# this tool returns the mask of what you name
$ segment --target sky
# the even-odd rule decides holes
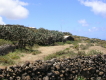
[[[83,36],[87,37],[92,38],[106,39],[105,33],[106,31],[106,0],[0,0],[0,24],[16,24],[23,25],[29,27],[34,27],[38,29],[39,28],[44,28],[50,30],[56,30],[64,32],[69,32],[73,34],[74,35]]]

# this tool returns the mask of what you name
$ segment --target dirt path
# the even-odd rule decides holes
[[[17,62],[17,64],[23,63],[27,61],[34,62],[32,61],[39,60],[43,60],[46,55],[47,57],[47,55],[55,53],[55,52],[63,50],[70,47],[71,45],[72,44],[67,44],[65,45],[53,46],[39,47],[37,50],[41,51],[41,53],[36,55],[28,54],[23,53],[24,56],[22,57],[18,60],[16,60]],[[1,69],[2,67],[2,69],[6,67],[7,66],[0,66]],[[11,64],[10,66],[12,66]]]
[[[41,53],[36,55],[33,55],[29,53],[30,54],[27,54],[23,53],[24,56],[22,57],[18,60],[16,60],[17,64],[20,63],[18,64],[23,63],[27,61],[28,61],[32,62],[36,60],[43,60],[45,56],[49,56],[47,55],[52,54],[54,53],[65,49],[70,47],[71,46],[73,45],[71,44],[67,44],[65,45],[53,46],[39,47],[37,50],[41,51]],[[89,47],[89,49],[85,50],[86,53],[91,50],[98,50],[104,53],[105,55],[106,53],[106,49],[100,46],[93,46]],[[4,68],[7,66],[0,66],[0,68]],[[10,66],[11,66],[11,65],[10,64]]]
[[[25,54],[23,58],[22,56],[20,59],[21,62],[30,61],[32,62],[36,60],[43,60],[45,56],[50,55],[48,54],[52,54],[58,51],[64,50],[65,48],[69,48],[71,46],[68,44],[64,45],[57,46],[53,46],[41,47],[37,49],[40,51],[41,51],[41,53],[36,55],[29,54]]]

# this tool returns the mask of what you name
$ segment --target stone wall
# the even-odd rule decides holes
[[[7,45],[0,46],[0,56],[2,56],[7,54],[12,51],[13,52],[14,51],[16,47],[15,46],[6,44]]]
[[[1,78],[0,80],[2,79],[3,78],[9,80],[78,80],[76,79],[78,76],[82,76],[85,77],[85,80],[106,80],[106,55],[97,55],[93,56],[86,57],[82,56],[79,56],[75,58],[58,59],[55,59],[55,58],[51,60],[45,61],[38,60],[32,63],[28,62],[25,63],[25,64],[13,66],[3,69],[0,69],[0,72]]]

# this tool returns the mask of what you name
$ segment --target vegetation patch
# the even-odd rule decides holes
[[[3,65],[8,65],[6,64],[10,65],[16,63],[8,56],[0,56],[0,63]]]
[[[80,47],[83,51],[84,50],[88,48],[88,46],[86,46],[82,44],[81,43]]]
[[[94,44],[90,43],[84,43],[86,44],[82,44],[79,46],[81,50],[85,50],[92,46],[94,46]]]
[[[44,58],[44,60],[49,60],[53,58],[63,57],[61,56],[65,57],[63,56],[69,56],[73,57],[76,56],[77,53],[73,52],[74,51],[70,51],[70,48],[67,48],[63,50],[49,55]]]
[[[79,48],[79,44],[75,44],[73,47],[74,49],[79,50],[80,46]]]
[[[12,44],[12,42],[8,40],[0,39],[0,46],[6,44]]]
[[[24,55],[20,54],[21,53],[23,53],[19,50],[15,50],[15,52],[11,52],[8,54],[4,56],[0,56],[0,60],[1,64],[6,65],[16,64],[15,63],[14,59],[15,60],[16,59],[20,59],[20,57]]]
[[[38,50],[35,50],[31,53],[34,55],[40,54],[42,52]]]
[[[86,51],[78,51],[78,54],[76,55],[81,56],[83,55],[84,56],[88,55],[84,52]]]
[[[54,45],[56,46],[60,45],[64,45],[66,43],[60,42],[55,42]]]
[[[95,55],[102,54],[100,55],[104,54],[100,51],[98,50],[91,50],[86,53],[85,51],[78,51],[78,55],[81,56],[81,55],[86,56]]]
[[[33,48],[39,48],[40,46],[38,44],[34,44]]]
[[[67,41],[64,43],[68,44],[72,44],[74,42],[72,41]]]
[[[78,76],[77,80],[85,80],[84,77],[80,76]]]
[[[60,57],[58,58],[63,57],[70,57],[83,56],[81,55],[85,56],[88,56],[93,55],[104,54],[100,51],[96,50],[90,50],[87,54],[84,50],[76,52],[75,53],[72,49],[71,51],[71,48],[67,48],[63,50],[55,53],[53,54],[51,54],[45,57],[44,60],[49,60],[53,58],[57,58]]]
[[[15,64],[15,60],[20,59],[20,57],[23,57],[22,53],[28,53],[32,52],[27,50],[21,49],[17,49],[13,52],[10,52],[9,54],[2,56],[0,56],[0,63],[3,65],[10,65]]]
[[[88,57],[89,55],[93,55],[102,54],[100,55],[104,54],[100,51],[98,50],[91,50],[87,53]]]

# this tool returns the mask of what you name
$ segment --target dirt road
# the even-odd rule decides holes
[[[37,50],[41,51],[41,53],[36,55],[33,55],[29,53],[30,54],[27,54],[23,53],[24,56],[22,58],[21,56],[19,60],[16,60],[17,64],[23,63],[27,61],[34,62],[32,61],[39,60],[43,60],[45,56],[49,56],[47,55],[52,54],[65,49],[70,47],[71,46],[73,45],[71,44],[64,44],[66,45],[53,46],[49,46],[41,47],[40,45],[40,47],[35,50]],[[100,46],[92,46],[90,47],[86,50],[85,51],[86,53],[91,50],[95,50],[95,49],[100,51],[104,53],[105,55],[106,53],[106,49]],[[4,68],[7,66],[0,66],[0,68]],[[12,66],[11,64],[10,66]]]
[[[42,51],[40,52],[42,53],[35,55],[29,54],[25,54],[23,58],[22,56],[20,59],[20,61],[25,62],[25,61],[29,61],[42,60],[44,59],[44,57],[50,54],[52,54],[58,51],[60,51],[70,47],[71,43],[70,45],[68,44],[65,45],[53,46],[41,47],[36,50]]]

